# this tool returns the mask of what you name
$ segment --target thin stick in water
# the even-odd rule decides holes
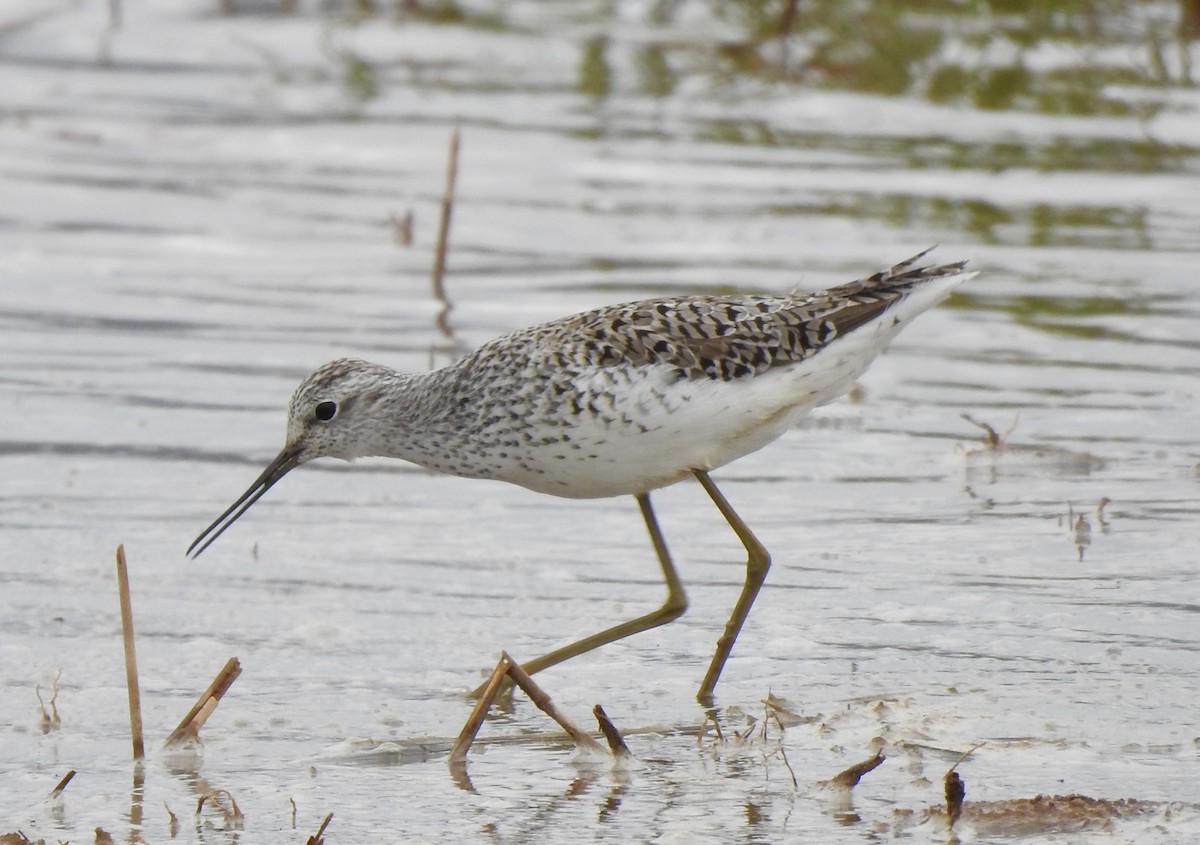
[[[47,712],[46,703],[42,698],[39,685],[35,686],[35,693],[41,709],[41,730],[44,734],[57,729],[61,726],[61,718],[56,703],[62,671],[60,668],[56,673],[51,685],[49,704],[50,708]]]
[[[66,787],[71,781],[76,774],[76,770],[69,770],[66,775],[62,778],[49,794],[47,798],[54,799],[58,798]]]
[[[453,333],[449,326],[448,318],[453,306],[446,296],[444,285],[444,277],[448,247],[449,230],[455,196],[458,158],[460,143],[460,132],[456,127],[450,139],[445,184],[441,207],[432,278],[432,294],[443,306],[437,317],[437,328],[447,337],[452,339]]]
[[[854,765],[834,776],[830,782],[834,785],[847,788],[851,788],[858,784],[861,777],[873,770],[883,763],[886,758],[881,752],[877,752],[872,758]]]
[[[964,781],[956,771],[957,767],[969,756],[987,743],[981,742],[970,748],[961,755],[943,777],[944,795],[946,800],[948,823],[952,829],[961,814],[966,791]]]
[[[331,811],[323,821],[315,835],[312,836],[307,839],[306,845],[324,845],[324,834],[334,815]]]
[[[619,731],[606,713],[601,705],[597,704],[593,709],[593,714],[597,720],[599,727],[615,757],[627,757],[631,754]]]
[[[145,757],[138,677],[127,566],[123,544],[116,548],[116,565],[122,624],[133,751],[133,759],[138,762]]]
[[[209,686],[165,741],[164,748],[187,739],[195,739],[199,732],[222,698],[240,675],[242,670],[238,658],[234,657],[228,660]]]
[[[599,751],[601,747],[593,738],[557,709],[546,692],[506,652],[502,652],[500,659],[484,686],[477,702],[452,748],[448,762],[452,768],[461,768],[465,762],[466,756],[494,700],[507,676],[526,693],[534,704],[564,729],[578,747]]]
[[[943,781],[947,815],[948,826],[952,828],[961,816],[966,791],[964,782],[955,770],[951,769],[944,777]]]
[[[484,686],[468,719],[464,725],[452,748],[448,761],[452,767],[462,765],[471,746],[504,680],[508,674],[508,669],[511,664],[507,653],[503,653]]]
[[[600,752],[601,747],[593,738],[557,709],[549,696],[518,663],[508,658],[510,665],[507,673],[513,680],[529,697],[534,704],[562,727],[579,747]]]
[[[198,831],[202,830],[201,823],[201,814],[206,802],[222,816],[225,830],[241,830],[244,823],[244,815],[233,796],[227,789],[215,789],[201,795],[198,801],[195,812],[196,827]]]

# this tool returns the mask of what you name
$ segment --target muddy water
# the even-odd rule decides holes
[[[1196,837],[1200,595],[1196,574],[1200,344],[1200,103],[1183,79],[1166,4],[1067,33],[1031,31],[1025,51],[1001,53],[1000,22],[945,16],[869,20],[840,43],[835,20],[807,20],[805,37],[747,46],[760,20],[702,4],[519,3],[468,8],[465,20],[362,18],[311,5],[288,17],[264,7],[222,16],[214,3],[130,3],[114,31],[103,3],[55,7],[17,1],[0,16],[0,371],[8,410],[1,441],[0,828],[51,840],[166,840],[174,812],[182,841],[301,841],[333,811],[329,840],[691,842],[854,841],[902,832],[946,838],[922,811],[941,802],[941,777],[968,748],[985,743],[959,766],[970,803],[1069,793],[1150,802],[1105,838],[1173,842]],[[741,548],[695,484],[663,490],[655,501],[693,604],[682,620],[541,675],[560,707],[582,723],[597,702],[629,733],[634,759],[621,764],[571,753],[527,700],[488,721],[464,783],[448,776],[442,751],[468,714],[464,695],[503,649],[526,658],[657,605],[664,592],[633,500],[564,501],[381,461],[310,466],[288,478],[197,563],[181,552],[278,449],[290,391],[313,366],[345,354],[419,370],[510,329],[595,305],[661,292],[817,288],[867,273],[935,243],[943,260],[969,258],[982,276],[907,332],[863,380],[860,399],[827,407],[774,445],[719,472],[723,490],[775,555],[775,565],[718,691],[719,741],[692,696],[743,575]],[[121,542],[129,554],[150,762],[139,790],[133,784],[112,551]],[[449,265],[450,337],[440,330],[428,280],[448,139],[455,126],[463,135]],[[245,670],[205,730],[199,759],[164,757],[158,745],[227,658],[238,655]],[[848,794],[823,782],[880,747],[889,759]],[[198,795],[226,789],[245,815],[240,830],[209,806],[195,817]],[[38,706],[59,670],[59,727],[42,732]],[[768,691],[800,717],[785,730],[762,714]],[[880,48],[876,25],[909,46],[908,64]],[[966,835],[985,841],[1006,831],[966,814]],[[414,212],[414,243],[399,245],[391,218]],[[79,772],[58,802],[45,796],[69,769]],[[1008,436],[996,447],[963,414]]]

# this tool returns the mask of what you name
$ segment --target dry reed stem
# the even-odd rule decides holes
[[[554,705],[549,695],[506,652],[502,652],[500,658],[485,684],[473,709],[451,750],[448,762],[452,768],[462,766],[487,713],[507,676],[528,695],[532,702],[558,724],[572,739],[578,747],[598,751],[601,747],[592,737],[581,729]]]
[[[513,680],[530,698],[533,703],[563,728],[579,747],[597,751],[602,749],[596,741],[556,708],[550,697],[532,678],[521,666],[504,653],[504,657],[509,660],[508,674]]]
[[[632,756],[620,733],[600,704],[596,704],[593,709],[593,714],[597,720],[599,727],[607,742],[612,753],[618,758]]]
[[[718,743],[724,742],[724,737],[722,729],[718,720],[711,712],[706,712],[704,719],[697,733],[697,745],[701,744],[707,734],[708,726],[711,723],[715,731]]]
[[[1016,427],[1019,419],[1019,415],[1015,417],[1011,426],[1002,434],[989,424],[975,419],[967,413],[961,413],[960,417],[971,424],[976,426],[985,432],[983,439],[984,448],[988,451],[998,451],[1006,445],[1007,438],[1012,434]]]
[[[786,754],[786,749],[781,745],[778,750],[783,761],[789,773],[794,789],[798,789],[798,780],[794,770],[790,763]]]
[[[877,752],[872,758],[854,765],[836,775],[830,782],[834,785],[849,788],[855,787],[862,776],[873,770],[883,763],[885,758],[882,752]]]
[[[123,543],[116,549],[116,563],[124,646],[133,754],[134,760],[139,761],[145,758],[143,731],[137,666],[127,565]]]
[[[785,699],[776,696],[768,690],[768,695],[762,702],[765,708],[765,715],[773,716],[781,730],[812,721],[812,719],[802,716],[793,709]]]
[[[76,774],[76,770],[70,770],[67,773],[49,793],[48,798],[55,799],[59,797],[65,788],[71,781]]]
[[[142,828],[144,816],[143,803],[145,792],[145,767],[140,761],[134,764],[130,802],[129,818],[130,826],[130,843],[139,842],[142,840],[137,832]]]
[[[485,684],[469,716],[452,748],[448,761],[451,766],[462,765],[471,746],[508,672],[508,668],[511,663],[507,653],[503,653]]]
[[[306,845],[324,845],[324,840],[323,836],[334,815],[331,811],[325,818],[321,824],[317,832],[306,840]]]
[[[47,712],[46,703],[42,698],[39,684],[35,686],[35,694],[39,702],[41,713],[40,727],[43,734],[48,733],[61,727],[61,718],[56,703],[62,672],[60,668],[56,673],[51,685],[49,704],[51,709]]]
[[[242,671],[238,658],[234,657],[228,660],[209,686],[165,741],[164,748],[182,741],[197,738],[199,731]]]
[[[394,242],[402,246],[411,246],[413,239],[413,213],[409,209],[402,217],[394,212],[389,215],[389,220],[392,225],[393,237]]]
[[[946,773],[943,779],[944,795],[946,801],[948,822],[951,829],[961,815],[962,807],[965,797],[965,783],[956,771],[957,767],[969,756],[987,743],[981,742],[964,751],[956,761]]]
[[[444,278],[448,245],[449,230],[455,196],[460,140],[460,132],[456,127],[450,139],[445,183],[442,201],[432,275],[432,291],[435,298],[442,303],[442,308],[437,318],[437,328],[448,337],[453,337],[448,324],[448,316],[453,306],[445,295]]]
[[[196,828],[200,831],[200,816],[206,802],[217,810],[223,818],[226,830],[241,830],[244,824],[244,815],[230,792],[224,789],[216,789],[208,792],[199,797],[195,811]]]
[[[986,742],[979,742],[971,747],[966,751],[962,753],[956,761],[947,772],[947,775],[954,772],[963,761],[977,750],[987,744]]]
[[[943,782],[948,822],[949,827],[953,827],[961,815],[963,802],[965,797],[965,784],[957,772],[952,769],[944,776]]]

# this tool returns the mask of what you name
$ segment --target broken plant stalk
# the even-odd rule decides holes
[[[631,754],[619,731],[606,713],[601,705],[597,704],[593,709],[593,714],[597,720],[599,727],[615,757],[627,757]]]
[[[506,652],[502,652],[500,659],[485,684],[474,708],[453,746],[448,761],[451,766],[461,766],[506,676],[527,694],[532,702],[564,729],[578,747],[600,751],[600,746],[593,738],[557,709],[550,697]]]
[[[122,624],[131,731],[134,761],[141,761],[145,756],[138,676],[127,565],[123,543],[116,549],[116,566]]]
[[[228,660],[209,686],[165,741],[164,748],[180,742],[197,738],[199,731],[242,671],[238,658],[234,657]]]

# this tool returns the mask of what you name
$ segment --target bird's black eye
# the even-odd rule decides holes
[[[316,419],[320,421],[329,421],[336,415],[338,408],[337,403],[330,401],[325,401],[316,405],[314,412]]]

